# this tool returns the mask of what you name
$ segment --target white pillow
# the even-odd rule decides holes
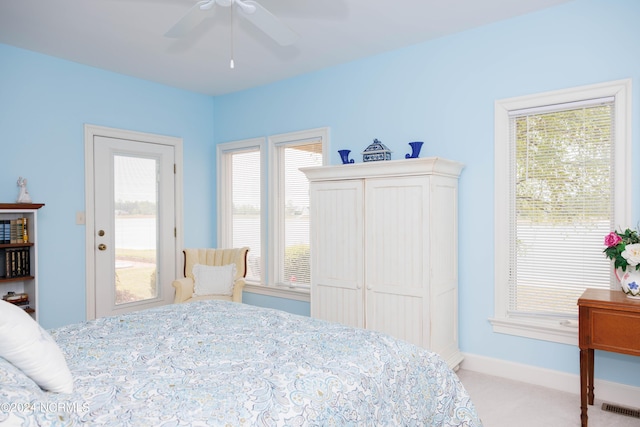
[[[73,379],[63,354],[57,344],[49,334],[22,309],[13,304],[0,300],[0,356],[4,358],[22,371],[43,389],[54,392],[69,393],[73,392]]]
[[[220,295],[231,296],[233,292],[233,285],[236,273],[236,264],[231,264],[220,266],[211,266],[195,264],[192,271],[194,276],[194,296],[215,295]]]

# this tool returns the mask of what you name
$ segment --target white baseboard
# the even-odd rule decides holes
[[[463,353],[464,359],[459,368],[485,374],[545,387],[575,394],[580,394],[580,379],[578,375],[498,359],[467,353]],[[594,382],[594,392],[596,400],[636,408],[640,406],[637,399],[640,392],[640,388],[623,384],[602,380],[596,378]]]

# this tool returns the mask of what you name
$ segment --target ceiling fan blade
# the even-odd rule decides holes
[[[254,11],[250,12],[243,7],[239,5],[238,9],[241,15],[282,46],[286,46],[295,43],[299,36],[274,15],[255,1],[249,0],[240,2],[251,7],[246,9],[251,9],[255,8]]]
[[[189,9],[185,15],[164,34],[165,37],[172,38],[179,38],[184,36],[187,34],[204,20],[208,16],[213,12],[215,4],[215,0],[201,0]]]

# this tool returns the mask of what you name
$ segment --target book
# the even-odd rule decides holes
[[[29,300],[28,294],[26,293],[20,293],[10,292],[8,293],[2,297],[4,301],[10,302],[17,305],[24,305],[24,302],[28,304]]]
[[[17,248],[8,248],[4,249],[4,278],[12,278],[30,276],[30,249],[27,247],[19,247]]]
[[[14,249],[7,250],[8,254],[9,252],[10,260],[10,270],[11,276],[12,278],[17,276],[16,265],[16,253]]]
[[[17,225],[17,219],[14,219],[10,220],[10,243],[17,243],[17,230],[18,232]]]
[[[11,219],[0,219],[0,244],[28,243],[28,237],[27,220],[26,216],[21,218]]]
[[[24,243],[28,243],[29,241],[27,223],[28,225],[28,220],[26,217],[22,217],[24,218],[21,218],[22,241]]]
[[[14,305],[24,309],[30,307],[30,302],[28,299],[23,301],[18,302],[6,301],[11,303]]]
[[[24,243],[24,230],[25,218],[18,218],[10,220],[10,243]]]
[[[5,244],[11,243],[10,242],[10,220],[6,219],[2,219],[4,220],[0,220],[0,243]]]
[[[29,313],[33,313],[34,311],[30,305],[29,297],[27,293],[21,293],[9,292],[1,298],[2,299],[19,307]]]

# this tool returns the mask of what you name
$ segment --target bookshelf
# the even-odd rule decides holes
[[[37,211],[45,204],[31,203],[0,203],[0,295],[6,300],[14,303],[24,309],[37,321],[38,317],[37,252]]]

